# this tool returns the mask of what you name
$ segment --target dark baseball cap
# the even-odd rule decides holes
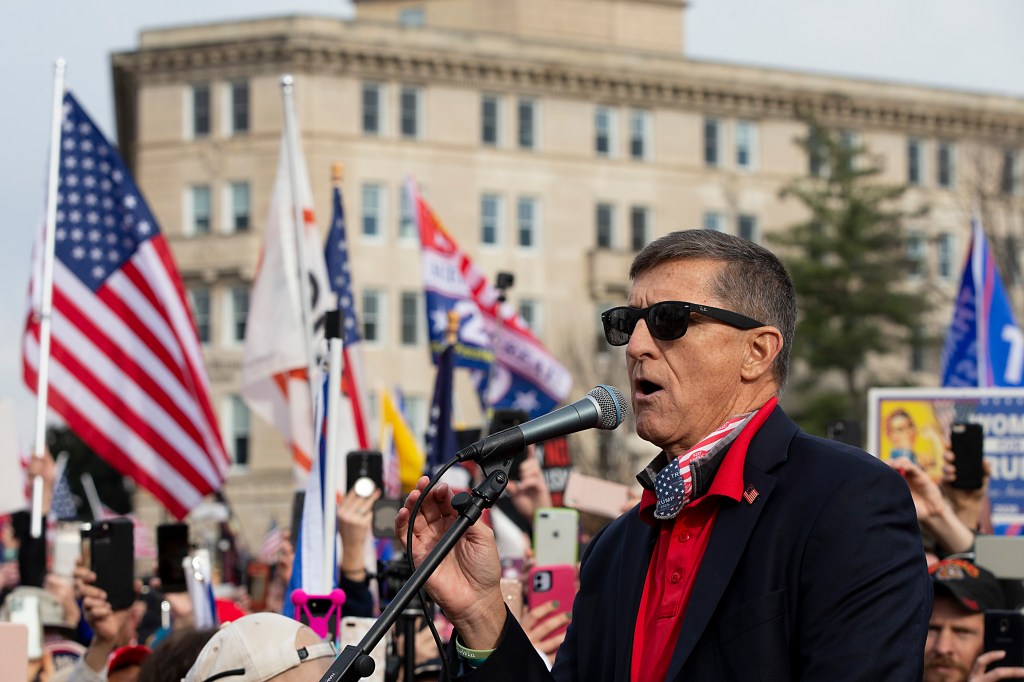
[[[1003,608],[1005,600],[1003,591],[998,581],[993,574],[984,568],[964,559],[947,559],[937,563],[930,568],[935,594],[948,594],[953,597],[968,610],[976,613]]]

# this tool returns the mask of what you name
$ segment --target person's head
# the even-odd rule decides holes
[[[180,682],[196,660],[202,649],[218,630],[214,628],[198,630],[190,627],[174,631],[156,645],[152,654],[145,660],[139,672],[138,682]]]
[[[970,562],[962,560],[942,560],[930,568],[934,591],[933,610],[930,618],[925,653],[925,682],[965,682],[976,658],[983,652],[984,636],[984,610],[999,609],[1003,605],[1002,590],[994,576],[986,570]]]
[[[335,654],[332,644],[323,641],[307,626],[280,614],[263,612],[248,615],[222,626],[203,648],[185,677],[185,682],[206,682],[212,678],[225,682],[293,682],[318,681],[333,661]]]
[[[152,652],[147,646],[125,646],[116,650],[112,655],[107,667],[107,676],[108,682],[137,682],[140,678],[140,668]]]
[[[886,434],[891,444],[893,449],[912,450],[916,439],[916,427],[909,413],[902,409],[897,409],[890,414],[885,422]]]
[[[633,311],[613,310],[603,315],[608,341],[625,347],[638,435],[674,454],[679,454],[733,415],[756,408],[780,389],[788,377],[790,352],[797,319],[794,287],[781,261],[768,250],[749,241],[712,230],[691,230],[671,233],[650,243],[635,257],[630,270],[632,285],[627,304]],[[634,312],[665,302],[684,302],[692,304],[689,308],[668,304],[651,310],[640,320]]]

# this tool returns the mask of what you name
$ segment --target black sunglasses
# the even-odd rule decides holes
[[[752,329],[766,325],[751,318],[731,311],[698,304],[676,301],[664,301],[642,309],[624,306],[606,310],[601,316],[607,342],[614,346],[626,345],[638,321],[644,319],[653,338],[661,340],[674,340],[682,337],[686,332],[691,313],[698,313],[726,323],[740,329]]]

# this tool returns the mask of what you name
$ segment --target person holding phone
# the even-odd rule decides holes
[[[571,623],[549,673],[515,619],[508,616],[499,587],[501,568],[491,532],[472,525],[427,583],[427,589],[455,625],[453,667],[466,682],[718,680],[881,680],[907,682],[920,679],[932,594],[913,502],[903,478],[883,462],[852,446],[812,436],[800,430],[777,404],[786,380],[796,324],[796,300],[792,281],[778,257],[751,241],[709,229],[673,232],[648,244],[633,258],[628,304],[602,313],[608,344],[624,347],[637,434],[662,451],[638,476],[644,490],[640,504],[613,521],[591,540],[583,557]],[[450,489],[442,483],[423,498],[409,550],[419,564],[457,518]],[[412,509],[428,482],[422,478],[395,520],[398,537],[404,541]]]
[[[337,507],[338,529],[342,543],[342,554],[338,586],[345,592],[346,599],[342,609],[343,616],[373,617],[373,599],[369,587],[369,578],[366,565],[366,542],[371,533],[374,503],[381,497],[381,489],[375,488],[367,495],[353,485],[345,494]]]
[[[96,573],[80,564],[74,571],[76,596],[81,600],[83,616],[93,632],[93,637],[86,650],[85,654],[79,661],[71,674],[70,679],[76,682],[101,682],[107,679],[106,670],[109,658],[116,649],[133,643],[136,637],[136,629],[142,616],[142,610],[130,605],[126,608],[116,610],[112,608],[105,591],[96,586]]]

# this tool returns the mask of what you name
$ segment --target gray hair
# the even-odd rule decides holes
[[[724,262],[726,266],[712,284],[713,294],[734,311],[775,327],[782,333],[783,345],[773,364],[773,376],[780,390],[785,385],[790,365],[790,353],[796,326],[796,298],[793,284],[785,267],[778,257],[765,248],[745,239],[708,229],[695,229],[670,233],[650,243],[635,256],[628,274],[631,280],[664,262],[689,259],[700,259]]]

